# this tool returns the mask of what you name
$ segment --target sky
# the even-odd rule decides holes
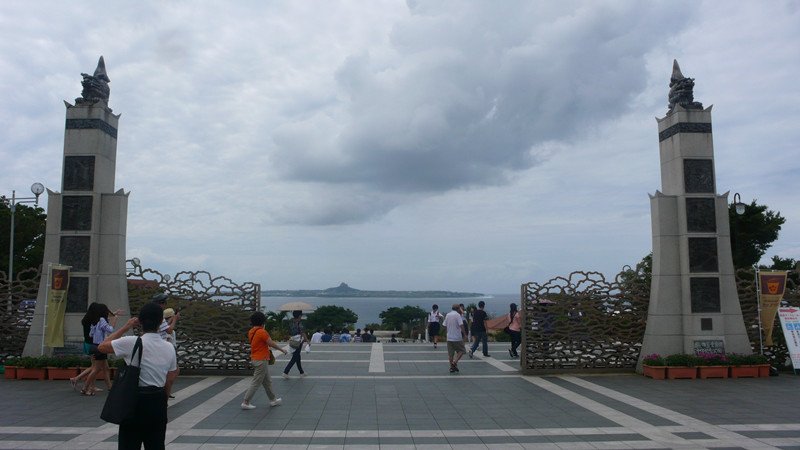
[[[367,290],[446,290],[514,294],[524,282],[540,282],[575,271],[598,271],[611,278],[626,265],[633,266],[652,250],[649,195],[661,188],[656,117],[665,116],[673,58],[679,61],[684,76],[695,78],[694,100],[712,106],[717,192],[768,205],[787,219],[779,238],[765,256],[800,257],[800,211],[798,200],[800,121],[800,3],[795,1],[735,2],[703,1],[369,1],[225,2],[152,1],[85,4],[55,1],[0,3],[0,134],[0,193],[25,195],[34,181],[60,192],[65,105],[81,95],[81,73],[92,73],[103,54],[110,82],[110,107],[121,116],[118,129],[116,188],[128,191],[127,256],[163,273],[203,270],[242,282],[259,282],[263,289],[322,289],[344,283]]]

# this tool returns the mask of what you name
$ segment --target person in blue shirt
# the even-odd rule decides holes
[[[343,343],[350,343],[351,341],[351,336],[348,329],[344,328],[346,329],[342,329],[340,337],[340,342]]]

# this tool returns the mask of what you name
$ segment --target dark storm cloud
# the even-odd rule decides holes
[[[548,10],[547,6],[523,2],[516,4],[471,3],[411,5],[412,16],[393,27],[389,48],[374,48],[349,56],[336,73],[340,102],[301,121],[281,126],[272,137],[278,146],[275,162],[287,177],[295,180],[357,185],[380,192],[442,192],[465,187],[502,183],[509,172],[528,169],[544,159],[537,147],[547,142],[577,139],[589,128],[616,118],[627,111],[628,102],[646,86],[645,55],[684,25],[679,6],[641,6],[637,3],[582,5],[568,12]]]

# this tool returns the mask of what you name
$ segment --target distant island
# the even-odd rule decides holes
[[[477,297],[484,297],[484,294],[480,293],[440,291],[371,291],[355,289],[343,282],[339,286],[321,290],[268,290],[262,291],[262,297],[363,297],[367,298],[371,297],[382,298],[454,298]]]

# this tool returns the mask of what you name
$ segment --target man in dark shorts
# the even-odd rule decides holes
[[[432,311],[428,315],[428,333],[429,339],[433,341],[434,345],[434,349],[436,349],[438,344],[440,328],[440,322],[443,317],[441,313],[439,313],[439,308],[437,304],[432,305]]]
[[[485,324],[487,317],[485,310],[485,303],[482,299],[478,304],[478,309],[473,312],[473,320],[471,326],[471,333],[474,341],[469,352],[469,357],[472,358],[480,342],[482,345],[483,357],[489,357],[488,350],[488,343],[487,330]]]

